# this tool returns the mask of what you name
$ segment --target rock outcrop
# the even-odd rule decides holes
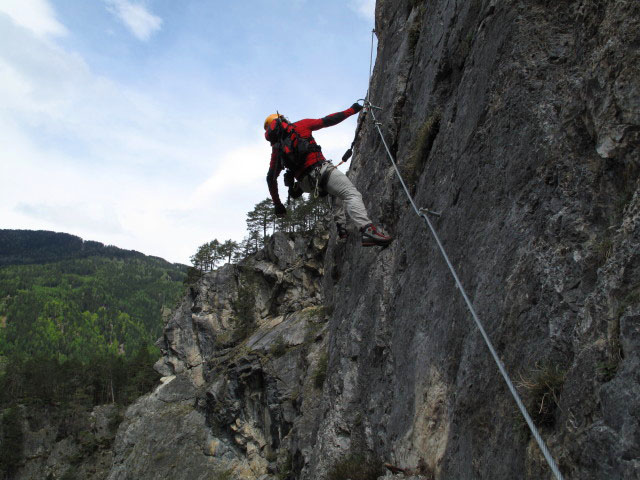
[[[640,156],[640,2],[579,0],[565,2],[492,0],[377,1],[378,53],[370,90],[385,135],[418,205],[443,212],[434,224],[502,360],[567,479],[631,479],[640,477]],[[362,193],[372,217],[396,237],[389,249],[362,249],[354,231],[345,244],[316,234],[313,239],[275,234],[264,252],[236,266],[226,266],[202,278],[166,325],[158,371],[164,375],[163,385],[129,409],[116,439],[111,480],[166,478],[311,479],[339,478],[335,472],[388,462],[401,478],[444,479],[550,478],[550,471],[531,437],[422,220],[409,207],[370,119],[361,115],[363,123],[349,175]]]
[[[3,442],[9,440],[2,430],[7,424],[7,416],[11,415],[21,430],[20,441],[16,451],[10,453],[19,457],[18,468],[14,471],[5,471],[3,477],[12,480],[48,479],[63,479],[68,480],[79,478],[90,480],[102,480],[109,474],[113,458],[112,447],[123,412],[121,407],[114,405],[102,405],[89,409],[72,404],[64,405],[34,405],[25,404],[4,411],[1,433]]]
[[[170,478],[181,479],[241,478],[246,479],[282,478],[303,466],[313,444],[314,426],[319,423],[321,394],[326,371],[327,313],[322,305],[321,284],[328,234],[321,231],[309,236],[273,235],[264,250],[236,265],[227,265],[205,276],[193,287],[166,326],[164,336],[159,343],[164,355],[155,367],[163,376],[161,386],[129,408],[116,440],[114,465],[109,480]]]

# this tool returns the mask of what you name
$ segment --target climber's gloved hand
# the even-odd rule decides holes
[[[288,193],[290,197],[296,199],[302,196],[303,192],[303,191],[299,183],[295,183],[289,187]]]
[[[350,107],[355,111],[353,112],[357,113],[364,108],[363,107],[363,106],[356,102]]]
[[[287,213],[286,207],[281,203],[275,205],[275,215],[280,218],[285,217]]]
[[[291,170],[287,170],[284,174],[284,185],[288,187],[290,187],[294,185],[295,179],[294,174]]]

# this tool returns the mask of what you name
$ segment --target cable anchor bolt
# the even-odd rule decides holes
[[[358,99],[357,103],[362,102],[363,102],[363,106],[366,110],[368,108],[372,109],[383,110],[383,109],[384,108],[373,105],[369,100],[365,99]]]
[[[426,208],[420,208],[419,211],[423,214],[427,214],[439,217],[441,217],[442,213],[441,212],[437,212]]]

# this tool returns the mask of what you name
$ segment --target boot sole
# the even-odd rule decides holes
[[[389,245],[391,244],[393,240],[390,240],[386,242],[376,242],[370,241],[364,242],[364,241],[360,244],[364,247],[376,246],[380,246],[384,247]]]

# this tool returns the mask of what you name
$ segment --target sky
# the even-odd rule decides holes
[[[0,229],[22,229],[58,231],[186,264],[199,245],[214,239],[241,241],[246,231],[246,213],[268,196],[265,179],[271,150],[263,135],[264,118],[277,110],[292,120],[316,118],[345,109],[366,94],[375,0],[110,0],[0,0]],[[313,134],[327,157],[339,160],[353,139],[356,122],[355,115],[339,125]]]

